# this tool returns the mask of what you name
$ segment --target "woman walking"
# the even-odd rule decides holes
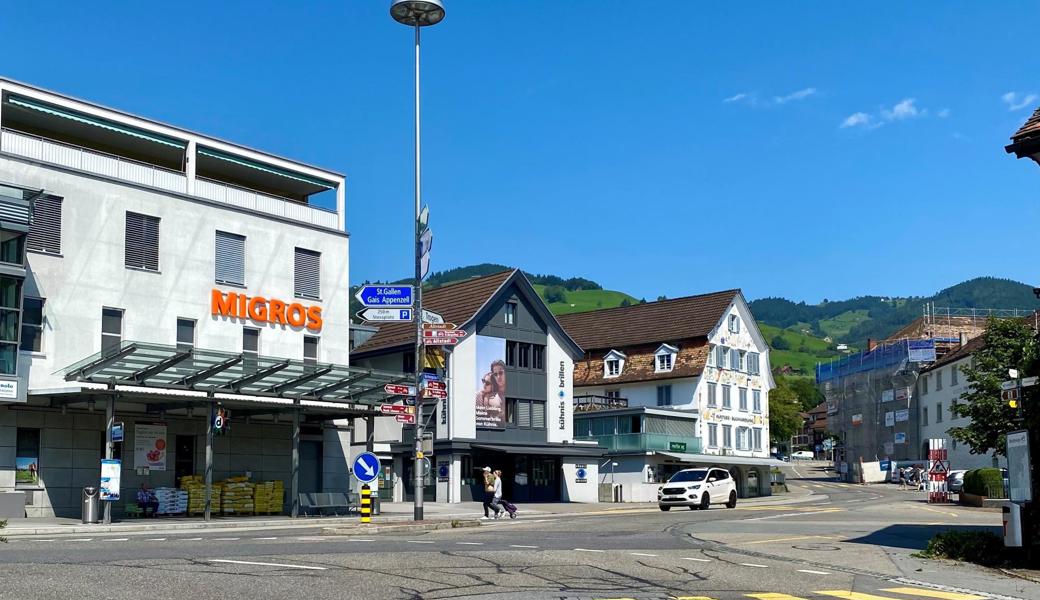
[[[488,511],[493,507],[495,488],[497,479],[489,466],[485,466],[483,469],[484,493],[485,491],[483,504],[484,514],[482,519],[486,520],[491,518]],[[495,510],[497,517],[497,506]],[[499,490],[500,488],[500,481],[499,483]]]

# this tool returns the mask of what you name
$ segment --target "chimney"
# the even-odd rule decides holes
[[[868,338],[867,343],[867,351],[869,352],[874,350],[877,346],[878,345],[876,341],[872,339]]]
[[[964,347],[968,342],[968,336],[967,332],[961,332],[959,333],[959,337],[960,347]]]

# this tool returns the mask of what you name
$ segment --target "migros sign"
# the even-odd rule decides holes
[[[307,307],[299,303],[287,303],[279,300],[265,298],[261,296],[248,297],[245,293],[225,292],[214,288],[211,293],[211,314],[215,316],[223,316],[246,319],[262,322],[288,325],[294,327],[305,327],[310,330],[319,331],[322,326],[321,307],[315,306]]]

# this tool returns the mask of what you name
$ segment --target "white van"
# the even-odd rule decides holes
[[[811,451],[802,450],[804,451],[796,451],[791,454],[791,458],[797,460],[810,460],[814,459],[814,453]]]

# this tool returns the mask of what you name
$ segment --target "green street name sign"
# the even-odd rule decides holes
[[[686,452],[687,447],[686,443],[680,442],[669,442],[669,451],[676,452]]]

